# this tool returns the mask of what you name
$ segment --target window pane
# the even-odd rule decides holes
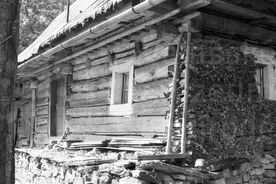
[[[129,73],[123,73],[122,82],[122,96],[121,100],[122,104],[128,103],[128,89],[129,77]]]

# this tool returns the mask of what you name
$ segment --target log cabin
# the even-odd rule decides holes
[[[171,69],[177,56],[177,39],[182,32],[192,31],[192,38],[222,38],[236,43],[245,54],[253,54],[256,59],[257,66],[255,74],[259,95],[268,100],[276,100],[276,4],[272,1],[249,0],[245,1],[219,0],[146,0],[142,1],[132,0],[77,0],[70,8],[59,15],[36,40],[19,55],[17,95],[21,98],[19,102],[20,118],[17,126],[18,146],[38,146],[47,144],[52,140],[59,140],[66,135],[66,140],[86,140],[101,141],[113,137],[155,138],[166,137],[169,123],[167,116],[170,104],[166,96],[168,92],[173,79]]]

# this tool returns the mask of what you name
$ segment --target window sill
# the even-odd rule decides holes
[[[132,113],[132,104],[114,104],[110,105],[109,111],[109,115],[118,116],[130,116]]]

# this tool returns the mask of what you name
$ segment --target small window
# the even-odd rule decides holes
[[[133,65],[130,61],[130,63],[112,66],[112,71],[113,69],[112,76],[111,96],[110,107],[110,115],[120,115],[127,116],[131,114],[132,110],[132,101],[133,81]]]
[[[256,72],[255,77],[257,87],[259,95],[261,96],[259,97],[265,98],[265,73],[264,75],[265,71],[265,65],[258,64],[256,68]]]

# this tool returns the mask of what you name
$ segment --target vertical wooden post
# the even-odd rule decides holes
[[[181,152],[183,155],[186,151],[186,127],[187,121],[188,105],[188,101],[189,83],[189,76],[190,58],[190,53],[191,35],[190,26],[190,22],[188,23],[187,36],[187,41],[186,54],[185,71],[185,77],[184,94],[183,112],[182,124],[182,128],[181,143]]]
[[[177,94],[176,95],[177,88],[176,90],[177,85],[177,81],[179,76],[180,60],[180,47],[183,35],[183,33],[181,33],[178,39],[179,39],[178,42],[176,55],[175,62],[174,72],[173,81],[172,92],[171,103],[170,112],[169,123],[167,135],[167,140],[166,153],[169,154],[171,153],[171,145],[172,131],[174,120],[175,110]]]
[[[32,80],[30,83],[30,89],[32,90],[31,103],[31,129],[30,133],[31,131],[30,140],[30,147],[32,148],[34,145],[34,135],[36,128],[35,118],[36,116],[36,95],[37,83],[39,83],[35,80]]]

